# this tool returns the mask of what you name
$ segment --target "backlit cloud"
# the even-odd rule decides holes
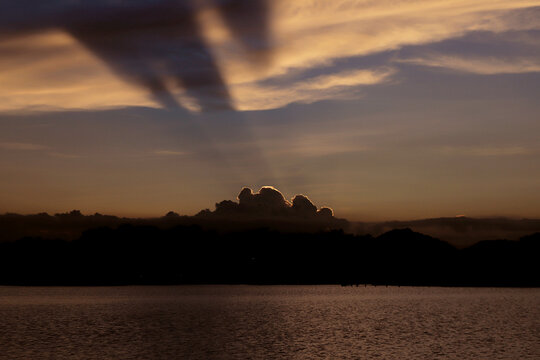
[[[227,200],[216,203],[216,209],[212,212],[206,209],[198,214],[201,216],[211,216],[240,218],[278,218],[303,219],[313,221],[325,221],[334,220],[333,215],[333,210],[327,207],[323,207],[318,210],[307,196],[300,194],[296,195],[289,203],[280,191],[271,186],[262,186],[258,192],[254,193],[251,189],[246,187],[242,189],[237,198],[238,202]]]
[[[193,111],[221,109],[251,110],[277,108],[295,102],[312,102],[327,99],[348,99],[358,97],[362,88],[391,80],[396,73],[395,62],[379,63],[375,66],[357,66],[354,62],[366,56],[457,38],[472,32],[504,33],[511,31],[530,31],[540,29],[540,1],[524,0],[509,1],[495,0],[411,0],[407,1],[329,0],[226,0],[173,2],[164,0],[123,2],[108,0],[94,1],[91,5],[63,0],[50,1],[22,0],[0,4],[0,111],[15,110],[72,108],[97,109],[125,106],[183,107]],[[472,57],[442,53],[430,57],[414,54],[402,60],[424,66],[435,66],[482,74],[538,72],[538,62],[527,57],[492,59],[480,53]],[[337,62],[349,59],[346,66]],[[537,47],[537,41],[526,46]]]
[[[0,97],[0,110],[28,109],[51,110],[66,108],[73,109],[111,108],[125,105],[158,106],[151,98],[149,93],[140,87],[131,86],[120,79],[102,62],[67,33],[56,30],[41,34],[31,34],[0,41]]]

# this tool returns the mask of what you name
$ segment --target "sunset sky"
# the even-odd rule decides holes
[[[540,1],[456,0],[185,0],[94,0],[23,0],[0,3],[0,213],[66,212],[72,209],[126,216],[160,216],[171,210],[189,216],[224,199],[234,199],[242,187],[274,186],[288,198],[304,193],[318,205],[333,207],[336,216],[356,220],[412,219],[462,215],[487,216],[540,217]]]

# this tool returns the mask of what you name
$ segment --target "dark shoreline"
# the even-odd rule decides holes
[[[339,230],[313,233],[297,233],[281,232],[264,229],[220,233],[195,226],[179,226],[167,229],[149,226],[122,225],[115,229],[105,227],[85,231],[81,237],[73,241],[26,238],[13,242],[0,243],[0,285],[65,286],[171,285],[190,284],[318,284],[355,285],[374,284],[378,286],[511,287],[540,287],[540,279],[536,276],[540,271],[540,232],[524,237],[517,241],[504,240],[484,241],[463,249],[458,249],[443,241],[408,229],[392,230],[377,237],[351,235]]]
[[[130,287],[216,287],[220,286],[229,287],[241,286],[252,287],[277,287],[288,286],[292,287],[303,286],[333,286],[343,288],[368,288],[372,287],[381,288],[431,288],[458,289],[540,289],[540,285],[536,286],[502,286],[462,285],[401,285],[365,284],[353,285],[335,284],[331,283],[327,284],[322,283],[314,284],[259,284],[255,283],[251,284],[245,283],[194,283],[192,284],[184,283],[182,284],[116,284],[98,285],[74,285],[70,284],[66,285],[57,284],[53,285],[11,284],[0,284],[0,287],[13,288],[99,288]]]

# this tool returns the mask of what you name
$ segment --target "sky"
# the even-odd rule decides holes
[[[160,216],[171,210],[189,216],[224,199],[234,199],[245,185],[255,190],[267,185],[279,189],[288,199],[302,193],[321,206],[331,206],[336,216],[360,221],[401,220],[464,215],[474,217],[499,216],[539,218],[540,210],[540,1],[427,0],[190,0],[93,0],[21,0],[0,3],[0,212],[51,213],[80,209],[84,214],[97,212],[125,216]]]

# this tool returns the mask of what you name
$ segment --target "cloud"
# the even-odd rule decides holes
[[[50,2],[45,7],[40,0],[24,0],[20,2],[0,5],[0,38],[9,39],[34,32],[41,33],[56,29],[74,39],[94,57],[103,61],[118,78],[147,92],[153,101],[163,107],[171,108],[180,106],[177,92],[185,92],[190,98],[195,98],[201,109],[231,109],[231,102],[227,87],[216,64],[214,57],[203,36],[197,18],[201,8],[196,1],[139,1],[127,3],[108,0],[81,3],[58,0]],[[266,30],[266,0],[216,0],[204,2],[220,15],[247,52],[252,48],[252,42],[246,34],[256,37],[257,42],[264,42]],[[21,45],[18,52],[11,54],[16,57],[27,49]],[[255,23],[257,31],[254,36]]]
[[[487,157],[492,156],[511,156],[524,155],[532,153],[532,150],[525,147],[519,146],[470,146],[468,147],[445,147],[441,148],[441,151],[446,154],[453,154],[458,155]]]
[[[369,55],[391,50],[396,50],[406,46],[432,43],[460,36],[467,33],[480,30],[500,32],[518,29],[540,29],[540,21],[532,15],[528,16],[526,11],[522,9],[540,4],[540,2],[522,1],[509,2],[501,1],[376,1],[347,0],[325,1],[283,1],[273,1],[272,18],[272,64],[264,71],[251,71],[246,65],[246,60],[231,51],[227,38],[221,38],[213,44],[219,56],[218,61],[229,84],[252,82],[301,70],[325,67],[340,59]]]
[[[367,86],[389,81],[395,72],[390,63],[369,68],[354,66],[336,69],[337,62],[424,44],[430,44],[480,31],[499,33],[518,30],[540,30],[540,1],[465,0],[385,0],[377,1],[355,0],[228,0],[194,1],[144,0],[127,2],[104,0],[83,3],[64,0],[42,1],[36,0],[0,3],[0,110],[78,108],[106,108],[124,106],[185,107],[193,111],[216,109],[254,110],[281,107],[293,102],[310,102],[328,99],[345,99],[359,96],[356,86]],[[407,61],[430,66],[445,66],[468,72],[507,73],[537,71],[538,62],[505,60],[463,59],[444,56],[435,58],[411,56]],[[278,84],[268,85],[277,78],[286,79]]]
[[[284,215],[291,205],[277,189],[269,186],[265,186],[260,189],[259,192],[254,194],[251,189],[247,188],[242,189],[242,190],[238,196],[239,204],[239,210],[243,210],[255,213],[263,214]]]
[[[452,56],[440,54],[434,54],[428,56],[416,58],[402,59],[396,61],[400,62],[424,66],[446,68],[459,71],[484,75],[501,74],[514,74],[523,73],[540,72],[540,60],[537,58],[509,58],[505,59],[496,57],[474,57]]]
[[[48,147],[42,145],[30,143],[10,142],[0,142],[0,149],[9,150],[33,151],[38,150],[43,150],[48,149]]]
[[[55,30],[49,32],[20,36],[0,42],[0,84],[0,109],[5,111],[21,109],[44,110],[98,108],[113,108],[125,105],[149,106],[158,107],[157,103],[150,98],[148,92],[138,87],[131,86],[120,79],[103,63],[69,34]]]
[[[0,149],[6,150],[17,151],[41,151],[50,150],[46,154],[52,157],[59,158],[71,159],[80,158],[80,155],[64,153],[53,151],[51,147],[38,144],[31,143],[11,142],[0,142]]]
[[[48,155],[56,158],[69,159],[78,159],[82,157],[82,156],[74,154],[70,154],[57,152],[49,152]]]
[[[279,108],[294,102],[301,103],[312,103],[318,101],[329,99],[351,99],[359,96],[357,90],[359,87],[384,83],[388,81],[395,72],[393,68],[378,68],[372,69],[348,70],[336,73],[316,76],[284,85],[266,85],[262,82],[255,83],[235,84],[231,86],[231,92],[237,100],[236,105],[239,110],[255,110]]]
[[[187,152],[171,150],[157,150],[152,153],[156,155],[173,156],[180,156],[188,154]]]
[[[340,154],[366,152],[374,149],[373,143],[375,138],[379,138],[388,132],[379,130],[363,130],[361,131],[349,129],[342,131],[334,129],[325,129],[323,133],[318,132],[314,133],[310,133],[304,129],[293,131],[290,128],[288,136],[270,136],[266,133],[269,129],[265,128],[257,135],[260,137],[257,141],[258,144],[265,153],[274,156],[276,155],[288,158],[292,156],[296,157],[309,158]]]
[[[318,210],[308,197],[304,195],[297,195],[289,202],[280,191],[270,186],[264,186],[256,193],[246,187],[242,189],[237,198],[238,202],[227,200],[217,203],[215,211],[211,212],[207,210],[200,213],[199,216],[213,216],[224,217],[247,218],[268,218],[303,219],[317,221],[324,221],[333,220],[333,210],[327,207],[323,207]]]
[[[317,212],[317,208],[306,196],[302,195],[296,195],[293,199],[291,208],[294,212],[300,216],[314,216]]]

